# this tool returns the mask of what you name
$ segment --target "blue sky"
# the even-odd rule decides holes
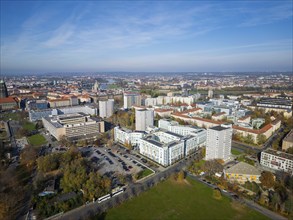
[[[267,1],[128,1],[1,1],[1,73],[35,73],[58,72],[83,72],[128,71],[236,71],[292,71],[292,16],[293,10],[292,1],[276,1]]]

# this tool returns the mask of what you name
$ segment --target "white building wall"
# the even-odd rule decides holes
[[[261,165],[269,168],[274,170],[287,172],[291,174],[293,174],[293,160],[291,159],[280,156],[263,151],[262,153],[261,151],[261,158],[260,163]],[[290,154],[291,158],[293,157]],[[285,154],[284,152],[283,154]]]
[[[227,160],[229,159],[231,153],[232,135],[232,128],[227,128],[223,130],[217,130],[216,128],[221,126],[218,126],[210,128],[207,131],[207,137],[206,156],[206,160],[216,159],[220,159]]]
[[[139,144],[139,140],[144,137],[145,134],[142,132],[133,132],[129,130],[126,131],[118,127],[115,127],[114,130],[114,141],[122,143],[122,144],[129,143],[133,146],[137,145]]]
[[[154,120],[154,111],[152,110],[148,110],[145,109],[141,110],[136,110],[136,130],[139,131],[146,131],[147,127],[149,126],[153,126]]]
[[[114,112],[114,99],[110,99],[106,101],[99,101],[99,116],[103,118],[107,118],[112,116]]]
[[[124,94],[124,109],[128,109],[135,105],[137,106],[141,106],[141,98],[140,94],[126,94],[128,93]]]

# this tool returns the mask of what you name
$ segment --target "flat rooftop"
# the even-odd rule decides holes
[[[273,155],[284,158],[291,160],[293,160],[293,154],[291,154],[285,153],[281,151],[277,151],[272,149],[268,149],[264,151],[263,152]]]
[[[210,129],[218,131],[220,131],[228,129],[227,127],[217,126],[209,128]]]
[[[175,136],[179,138],[183,138],[184,136],[174,133],[170,131],[164,131],[165,133]]]

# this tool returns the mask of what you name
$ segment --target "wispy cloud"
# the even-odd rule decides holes
[[[267,6],[265,5],[261,8],[254,8],[256,9],[248,8],[242,8],[239,13],[245,14],[247,18],[238,26],[243,27],[247,27],[256,26],[273,23],[276,22],[286,19],[292,19],[293,14],[292,7],[292,1],[287,1],[289,2],[283,1],[285,2],[279,2],[282,3],[277,5],[271,6]],[[281,4],[284,3],[286,4]]]
[[[248,59],[247,53],[256,58],[254,54],[258,53],[263,55],[270,61],[268,54],[272,57],[274,52],[287,61],[288,52],[292,47],[292,35],[286,34],[275,36],[260,34],[264,37],[254,38],[254,33],[247,31],[253,27],[267,24],[274,25],[280,21],[288,21],[292,16],[292,5],[282,2],[280,4],[264,3],[254,7],[252,3],[243,2],[239,3],[235,2],[222,4],[217,2],[156,2],[149,4],[142,2],[127,4],[118,3],[114,5],[109,3],[92,2],[84,4],[59,3],[64,7],[40,7],[20,25],[20,29],[15,35],[7,36],[1,39],[1,61],[3,66],[13,68],[14,63],[24,66],[55,66],[61,68],[71,67],[75,68],[90,67],[94,68],[103,67],[107,69],[116,66],[120,68],[145,68],[150,64],[161,68],[169,66],[173,68],[195,67],[212,63],[219,65],[229,65],[229,61],[242,64],[235,59]],[[265,62],[260,57],[259,62]]]
[[[69,38],[75,33],[75,27],[73,24],[69,23],[64,23],[54,31],[51,38],[45,42],[44,43],[45,46],[50,47],[56,47],[63,44],[68,42]]]

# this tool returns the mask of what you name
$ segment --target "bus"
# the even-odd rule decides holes
[[[124,189],[119,189],[121,190],[116,191],[118,192],[112,193],[112,197],[116,196],[124,192]]]
[[[98,199],[98,203],[100,203],[111,198],[111,195],[109,194],[106,195],[99,198]]]
[[[111,193],[112,197],[116,196],[124,192],[125,188],[124,187],[120,188],[122,187],[118,187],[114,189],[113,189]]]

